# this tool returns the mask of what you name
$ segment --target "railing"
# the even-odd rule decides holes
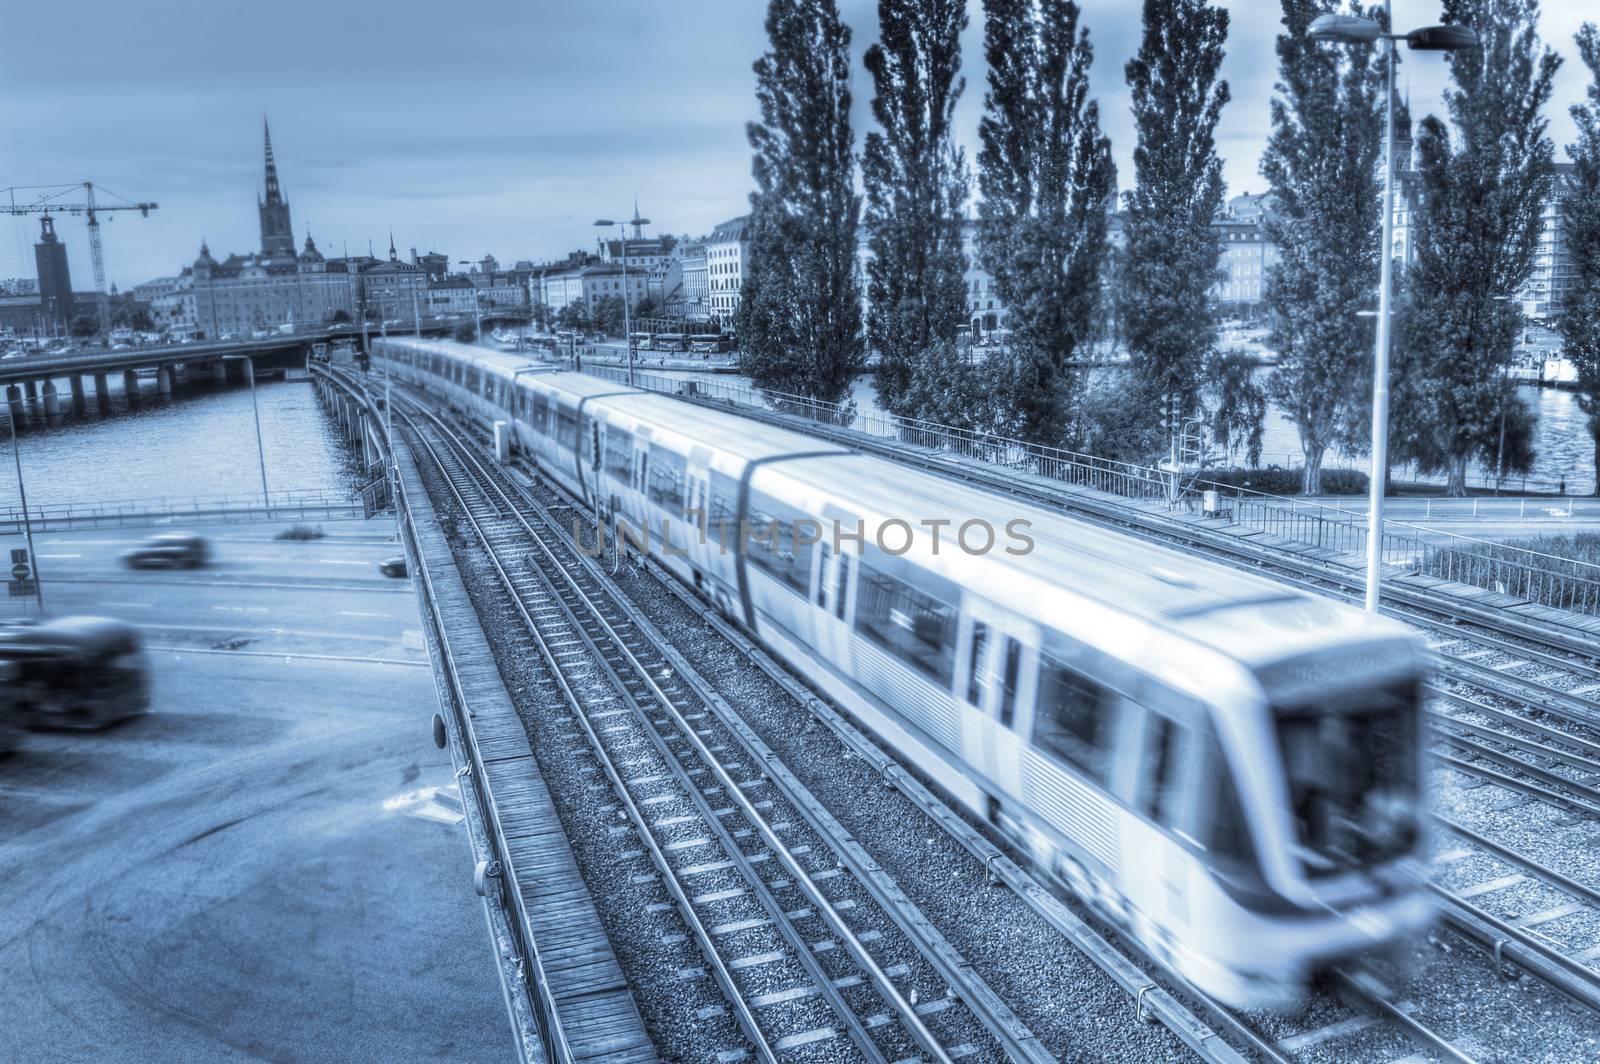
[[[1320,550],[1323,564],[1352,567],[1352,560],[1366,555],[1367,513],[1323,502],[1278,496],[1196,478],[1177,483],[1172,472],[927,421],[874,412],[862,415],[852,404],[837,404],[732,382],[674,378],[634,372],[633,386],[706,404],[778,415],[803,431],[811,425],[828,427],[830,435],[843,430],[922,449],[935,455],[1045,478],[1172,510],[1193,509],[1199,492],[1216,490],[1233,522]],[[1385,566],[1469,584],[1555,608],[1593,615],[1600,614],[1600,566],[1402,521],[1386,520],[1382,548]],[[585,373],[626,384],[625,371],[585,366]]]
[[[362,516],[361,498],[348,492],[316,489],[269,492],[265,497],[260,492],[185,498],[161,497],[87,503],[52,503],[28,507],[27,518],[35,530],[81,526],[122,525],[180,519],[224,519],[246,517]],[[21,531],[25,518],[19,507],[0,508],[0,533]]]

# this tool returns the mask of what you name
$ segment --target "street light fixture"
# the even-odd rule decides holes
[[[1365,609],[1375,613],[1379,607],[1383,545],[1383,509],[1387,467],[1393,249],[1395,42],[1403,39],[1413,51],[1451,51],[1477,47],[1480,41],[1470,27],[1443,25],[1424,27],[1406,34],[1388,33],[1377,20],[1345,14],[1324,14],[1313,20],[1307,32],[1314,41],[1368,46],[1382,41],[1386,50],[1384,169],[1379,294],[1375,348],[1372,429],[1372,458],[1370,475]],[[1392,0],[1384,0],[1384,22],[1392,26]]]
[[[35,550],[20,458],[19,439],[19,425],[14,411],[9,400],[6,404],[8,415],[8,427],[10,431],[21,508],[29,561],[31,565],[35,596],[40,617],[44,617],[44,605],[42,595],[42,581],[38,568],[38,557]]]
[[[638,217],[636,211],[636,216],[629,222],[615,221],[608,219],[598,219],[593,223],[596,228],[608,228],[614,224],[619,228],[622,275],[622,299],[624,310],[624,337],[627,354],[627,382],[630,387],[634,386],[634,351],[631,327],[627,278],[627,242],[625,225],[632,224],[637,229],[642,226],[651,224],[650,220]]]
[[[469,283],[471,283],[474,297],[474,314],[475,324],[474,343],[481,343],[481,310],[477,285],[469,277]],[[458,264],[470,267],[472,263],[467,260],[458,260]]]

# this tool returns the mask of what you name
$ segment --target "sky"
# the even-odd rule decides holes
[[[630,217],[635,197],[652,231],[699,234],[748,208],[750,154],[743,127],[756,110],[751,64],[766,48],[763,0],[484,0],[458,7],[431,0],[389,0],[382,7],[334,0],[74,0],[68,20],[49,5],[14,5],[0,46],[0,187],[93,182],[114,194],[160,204],[152,215],[107,214],[102,228],[108,280],[125,288],[190,264],[204,239],[215,256],[258,249],[263,114],[271,120],[275,153],[299,242],[309,230],[325,254],[386,251],[391,228],[400,251],[437,249],[460,259],[546,260],[595,243],[594,219]],[[1217,133],[1230,194],[1265,190],[1258,172],[1275,76],[1276,0],[1224,0],[1233,17],[1223,73],[1233,92]],[[1132,129],[1123,66],[1139,46],[1140,4],[1132,0],[1082,0],[1083,18],[1096,52],[1092,79],[1124,188],[1132,181]],[[1574,138],[1567,106],[1583,98],[1586,76],[1571,37],[1585,17],[1600,18],[1592,0],[1544,0],[1542,36],[1564,59],[1548,118],[1558,150]],[[975,158],[983,91],[981,4],[972,0],[958,126],[970,160]],[[870,128],[871,81],[859,59],[876,34],[876,0],[838,0],[853,33],[856,143]],[[1403,63],[1401,81],[1416,115],[1441,111],[1446,66],[1439,56],[1417,53]],[[0,278],[32,276],[37,219],[8,217],[0,237]],[[93,288],[84,220],[62,218],[75,289]],[[1394,0],[1395,24],[1404,30],[1438,19],[1438,0]]]

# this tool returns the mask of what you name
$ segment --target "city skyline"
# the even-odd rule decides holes
[[[123,288],[174,272],[195,258],[202,239],[220,253],[255,247],[262,114],[272,119],[285,196],[295,204],[295,241],[311,233],[330,256],[386,246],[391,228],[402,251],[440,250],[457,259],[544,260],[594,242],[592,221],[639,204],[656,230],[699,235],[746,209],[751,180],[743,125],[756,113],[750,64],[764,48],[763,3],[711,3],[673,15],[639,3],[562,11],[560,19],[513,4],[487,8],[482,19],[421,30],[422,4],[404,3],[384,25],[293,1],[267,11],[239,8],[213,40],[224,48],[190,54],[174,25],[206,9],[181,3],[143,12],[96,4],[103,16],[65,65],[52,49],[13,50],[0,85],[54,101],[51,108],[13,108],[0,118],[0,134],[28,163],[0,176],[9,186],[92,180],[130,198],[159,200],[161,211],[104,227],[108,280]],[[1236,2],[1224,72],[1234,91],[1217,136],[1231,195],[1265,189],[1257,170],[1276,70],[1277,4]],[[1132,134],[1121,68],[1138,43],[1138,5],[1085,0],[1083,20],[1096,50],[1093,82],[1124,189],[1131,180]],[[1581,97],[1583,77],[1570,40],[1583,12],[1546,4],[1541,37],[1565,59],[1548,117],[1560,159],[1573,131],[1565,106]],[[967,88],[957,112],[958,134],[972,161],[983,95],[982,10],[974,1],[963,45]],[[870,128],[871,83],[859,61],[877,30],[874,0],[843,0],[840,11],[853,30],[856,146]],[[1446,64],[1414,56],[1401,70],[1415,114],[1440,111]],[[0,276],[32,277],[36,219],[13,218],[11,240],[0,240]],[[66,217],[58,226],[79,289],[92,285],[83,219]],[[1437,0],[1398,0],[1395,19],[1402,28],[1437,18]],[[44,22],[30,35],[26,12],[12,40],[48,39]],[[609,48],[619,60],[614,75],[604,73]],[[215,85],[215,92],[192,92],[196,80]],[[653,62],[627,61],[645,47]],[[128,108],[148,121],[128,122]]]

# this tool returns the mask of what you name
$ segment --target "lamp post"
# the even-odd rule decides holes
[[[475,324],[474,343],[481,343],[481,308],[477,284],[472,281],[472,289],[474,297],[474,314]],[[458,264],[470,267],[472,264],[467,260],[458,260]],[[469,283],[471,278],[469,273]]]
[[[223,361],[239,361],[243,362],[251,397],[258,450],[258,459],[264,506],[270,507],[267,477],[265,467],[263,439],[254,377],[252,360],[246,355],[224,355]]]
[[[1384,23],[1354,15],[1322,14],[1310,24],[1309,35],[1315,41],[1367,45],[1382,41],[1386,50],[1384,160],[1379,295],[1376,329],[1374,372],[1365,608],[1370,612],[1378,611],[1381,586],[1383,511],[1387,467],[1392,284],[1394,185],[1394,123],[1395,41],[1405,40],[1410,49],[1426,51],[1454,51],[1478,46],[1478,37],[1469,27],[1439,24],[1400,34],[1384,31],[1384,24],[1392,25],[1391,0],[1385,0]]]
[[[38,567],[38,557],[35,550],[20,458],[19,437],[19,427],[9,401],[6,405],[8,413],[8,427],[10,431],[17,483],[29,560],[31,566],[36,601],[40,617],[44,616],[44,605],[42,595],[42,581]]]
[[[634,384],[634,352],[632,339],[627,278],[627,241],[625,225],[630,224],[635,226],[636,232],[640,226],[651,224],[649,220],[638,217],[636,211],[636,216],[628,223],[606,219],[599,219],[594,222],[595,228],[608,228],[614,224],[619,228],[622,274],[622,299],[624,311],[624,337],[627,354],[627,383],[631,388]]]

